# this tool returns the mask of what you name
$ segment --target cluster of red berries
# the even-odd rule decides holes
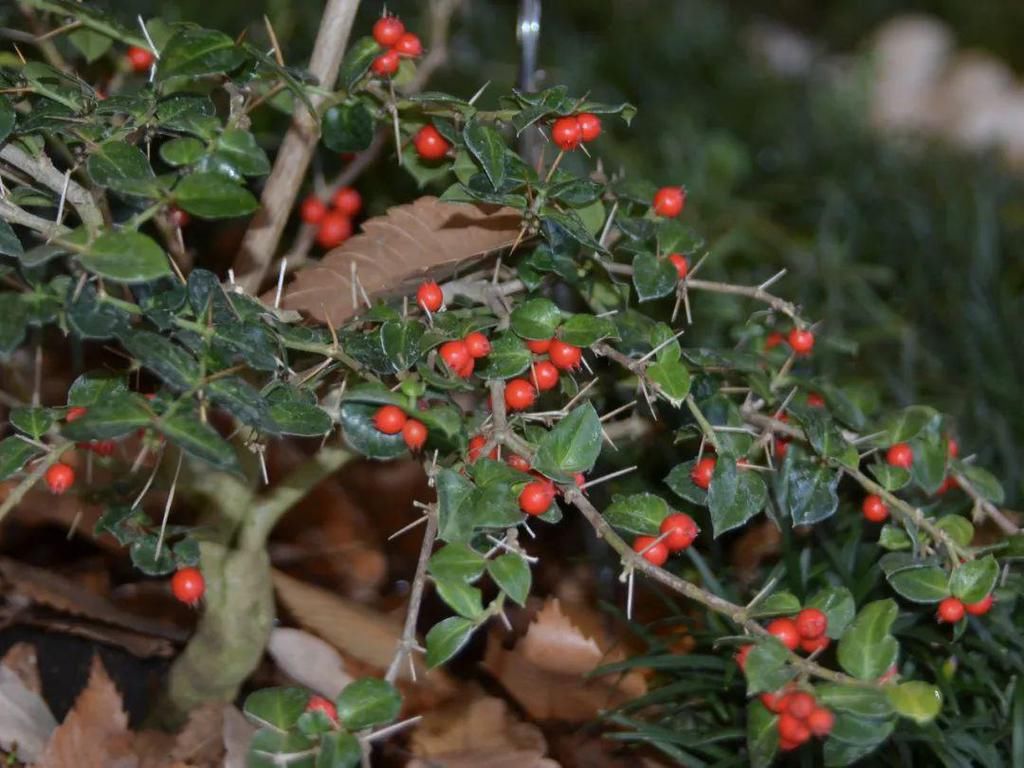
[[[782,617],[772,620],[765,629],[791,651],[795,651],[798,647],[807,654],[826,649],[830,642],[826,633],[827,629],[827,616],[817,608],[805,608],[794,617]]]
[[[375,40],[378,44],[387,50],[374,59],[371,66],[373,73],[382,77],[389,77],[399,70],[400,61],[402,57],[414,58],[423,55],[423,46],[418,36],[405,30],[404,25],[398,17],[384,15],[374,25],[372,33]]]
[[[473,331],[463,339],[446,342],[439,347],[439,354],[445,365],[460,378],[467,378],[472,375],[475,365],[475,360],[486,357],[491,352],[491,345],[487,337],[479,331]]]
[[[602,131],[601,122],[597,115],[590,113],[580,113],[582,114],[560,117],[553,122],[551,130],[552,141],[563,151],[573,151],[583,143],[589,142],[598,138]]]
[[[202,598],[206,590],[205,580],[201,572],[196,567],[186,567],[177,570],[171,580],[172,593],[177,600],[190,606],[195,606]]]
[[[385,405],[378,409],[374,416],[374,424],[381,433],[389,435],[395,435],[401,433],[404,441],[409,449],[415,452],[420,450],[426,442],[428,435],[428,429],[422,422],[416,419],[409,418],[401,408],[393,405]]]
[[[126,56],[127,61],[131,69],[137,73],[147,73],[151,68],[155,61],[155,56],[153,52],[148,49],[136,46],[133,46],[128,49]]]
[[[815,337],[812,331],[807,329],[793,328],[785,338],[780,332],[772,332],[767,335],[764,345],[765,349],[769,350],[781,345],[782,343],[787,342],[795,354],[800,355],[809,355],[813,349],[815,342]]]
[[[560,371],[571,371],[579,369],[582,365],[582,352],[581,348],[555,338],[538,340],[527,340],[526,345],[536,355],[547,355],[547,359],[534,362],[531,366],[531,381],[524,378],[514,378],[507,382],[505,390],[505,400],[507,408],[512,411],[524,410],[533,405],[540,391],[547,391],[557,386],[560,378]]]
[[[974,616],[981,616],[988,613],[994,602],[994,595],[990,594],[978,602],[967,604],[955,597],[949,597],[942,600],[939,604],[936,615],[938,623],[957,623],[967,614]]]
[[[661,567],[667,560],[670,554],[677,553],[689,548],[699,533],[699,529],[693,518],[684,513],[672,513],[665,517],[659,528],[659,536],[638,536],[633,540],[632,549],[655,566]]]
[[[802,690],[789,688],[781,692],[761,694],[760,699],[763,705],[770,711],[778,715],[777,728],[779,736],[779,748],[783,751],[791,751],[808,741],[812,735],[821,738],[826,737],[832,730],[835,718],[831,711],[818,704],[812,693]]]
[[[361,211],[363,202],[360,193],[352,187],[341,187],[332,197],[330,207],[315,195],[311,195],[304,199],[300,207],[300,217],[304,223],[317,227],[316,241],[324,248],[333,248],[347,240],[353,233],[352,219]]]
[[[659,216],[669,218],[673,218],[679,216],[682,212],[685,206],[686,196],[685,189],[681,187],[663,187],[658,189],[653,199],[653,210]]]

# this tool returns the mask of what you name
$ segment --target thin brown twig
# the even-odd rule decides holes
[[[432,553],[438,530],[438,516],[436,507],[432,505],[426,512],[427,522],[411,590],[402,636],[397,649],[384,679],[393,684],[397,678],[402,663],[412,651],[416,643],[416,629],[426,581],[428,562]]]

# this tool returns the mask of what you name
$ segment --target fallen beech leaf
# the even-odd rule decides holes
[[[493,633],[489,636],[484,665],[509,692],[531,717],[539,719],[559,719],[579,722],[592,719],[598,712],[642,695],[646,692],[646,683],[638,671],[603,678],[583,679],[585,675],[600,665],[624,659],[624,654],[618,649],[607,652],[596,638],[584,634],[579,627],[566,616],[556,598],[549,598],[524,635],[512,650],[505,650],[498,635]]]
[[[210,702],[198,708],[191,713],[185,727],[177,734],[170,756],[172,760],[191,765],[203,766],[208,765],[219,765],[224,755],[225,749],[223,734],[224,728],[224,712],[230,708],[218,702]]]
[[[39,758],[57,724],[47,705],[37,693],[29,689],[18,674],[5,664],[0,664],[0,749],[11,751],[16,745],[18,757],[26,761],[35,761]]]
[[[63,723],[54,730],[35,768],[135,768],[140,764],[133,750],[133,735],[129,732],[127,715],[123,712],[121,696],[106,672],[98,656],[94,656],[88,684],[78,697]]]
[[[345,671],[343,659],[333,647],[322,639],[302,630],[290,628],[274,628],[271,633],[267,651],[285,674],[299,684],[333,700],[353,678]]]
[[[517,240],[522,224],[521,214],[514,209],[494,206],[446,203],[428,195],[409,204],[390,208],[386,215],[368,219],[363,225],[363,231],[326,255],[318,264],[299,270],[284,292],[281,307],[305,312],[320,322],[343,323],[359,311],[361,298],[353,302],[352,277],[354,267],[360,284],[370,297],[409,294],[425,276],[438,281],[445,279],[466,263],[495,250],[510,246]]]

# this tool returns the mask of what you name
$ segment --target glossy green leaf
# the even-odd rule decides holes
[[[439,539],[450,542],[468,541],[472,533],[471,523],[460,514],[461,507],[474,492],[474,486],[464,477],[451,469],[441,469],[436,478],[438,506]]]
[[[463,138],[468,149],[483,169],[495,190],[501,189],[506,175],[505,158],[506,147],[503,137],[492,127],[484,124],[473,118],[469,118],[463,131]]]
[[[575,314],[562,324],[559,333],[559,338],[566,343],[583,348],[588,347],[603,339],[617,336],[615,324],[610,318],[584,314]]]
[[[150,237],[134,231],[124,230],[103,233],[77,255],[78,260],[86,270],[112,281],[124,283],[136,283],[149,282],[171,274],[171,270],[166,256],[160,246]]]
[[[534,468],[552,479],[571,479],[576,472],[589,472],[593,467],[601,451],[602,439],[600,419],[593,405],[588,402],[575,408],[538,441],[538,448],[534,460]]]
[[[243,176],[262,176],[269,173],[271,167],[266,152],[258,144],[254,135],[249,131],[233,128],[224,131],[219,138],[216,145],[216,155],[228,162]]]
[[[638,297],[641,302],[663,297],[674,293],[679,282],[678,274],[673,264],[667,260],[656,258],[653,254],[647,253],[636,254],[633,260],[633,281]]]
[[[17,118],[17,114],[9,98],[4,95],[0,95],[0,142],[5,141],[12,131],[16,123]]]
[[[561,312],[555,304],[548,299],[534,298],[519,304],[511,313],[511,324],[512,330],[521,337],[530,340],[547,340],[553,337],[561,321]]]
[[[401,695],[394,686],[382,679],[367,677],[355,681],[346,686],[335,700],[339,720],[349,731],[356,731],[393,722],[398,716],[401,706]]]
[[[532,574],[529,565],[524,558],[517,554],[511,553],[505,553],[488,562],[487,569],[488,573],[497,586],[505,592],[511,600],[523,607],[529,595],[532,580]]]
[[[322,409],[317,406],[306,403],[293,401],[273,403],[269,409],[269,415],[276,425],[278,434],[305,437],[323,436],[332,429],[333,424],[329,415]]]
[[[362,760],[362,750],[358,741],[352,734],[344,731],[333,731],[323,735],[320,741],[320,748],[316,758],[315,768],[356,768]]]
[[[190,455],[219,469],[232,470],[237,469],[238,461],[234,449],[218,432],[209,425],[202,422],[194,415],[177,411],[170,416],[162,418],[154,425],[161,434]]]
[[[374,59],[383,51],[372,37],[362,37],[351,43],[346,53],[340,69],[339,80],[345,90],[351,91],[369,70]]]
[[[691,475],[697,461],[694,459],[675,466],[664,479],[669,488],[680,497],[699,506],[704,506],[707,502],[707,491],[697,486],[693,483]]]
[[[931,407],[919,405],[912,405],[893,415],[883,423],[880,430],[887,434],[887,444],[906,442],[912,439],[922,432],[933,420],[938,418],[939,414]]]
[[[707,498],[715,537],[744,524],[763,509],[768,499],[767,488],[763,480],[755,471],[738,468],[734,460],[728,456],[722,456],[716,463]]]
[[[451,581],[460,580],[470,582],[476,579],[482,574],[487,562],[482,555],[463,543],[450,543],[436,551],[430,558],[428,562],[428,569],[430,574],[437,579]]]
[[[662,522],[670,512],[668,505],[661,497],[648,493],[641,493],[623,497],[617,495],[604,511],[604,516],[608,523],[618,529],[640,535],[657,535]]]
[[[142,366],[149,369],[174,389],[182,391],[195,387],[199,381],[200,371],[198,363],[183,348],[160,335],[149,331],[137,330],[125,335],[122,341],[127,351],[140,362]]]
[[[867,466],[870,472],[882,487],[891,492],[899,490],[908,484],[910,480],[910,472],[902,467],[893,466],[880,462],[875,462]]]
[[[679,407],[690,392],[691,384],[691,376],[686,366],[679,360],[656,361],[646,368],[646,376],[655,386],[658,392],[662,395],[675,407]]]
[[[12,256],[16,258],[22,258],[25,252],[22,243],[8,222],[4,220],[0,219],[0,255]],[[61,249],[54,249],[59,253]]]
[[[975,465],[962,463],[957,466],[964,476],[985,499],[997,505],[1005,503],[1005,493],[999,480],[984,468]]]
[[[751,768],[769,768],[773,762],[778,749],[779,740],[777,723],[779,718],[772,713],[758,700],[752,700],[747,705],[747,755]]]
[[[62,434],[69,440],[80,441],[112,439],[126,435],[149,425],[153,417],[144,399],[137,394],[125,392],[116,392],[110,394],[103,399],[89,406],[85,414],[72,422],[64,424]]]
[[[341,104],[328,109],[324,115],[322,126],[322,139],[325,146],[334,152],[343,153],[353,153],[365,150],[371,143],[374,132],[374,121],[372,115],[362,102],[357,101],[347,104]]]
[[[168,164],[174,166],[182,166],[191,165],[199,161],[206,151],[206,145],[197,139],[190,137],[171,139],[160,146],[160,157]]]
[[[940,689],[933,685],[922,681],[911,681],[892,686],[887,686],[886,691],[894,709],[901,716],[912,720],[922,726],[934,720],[941,710],[943,699]]]
[[[751,618],[763,618],[777,616],[789,616],[797,614],[801,609],[801,605],[799,599],[789,591],[779,591],[769,595],[754,605],[750,612]]]
[[[77,377],[69,389],[67,399],[68,406],[82,406],[87,407],[104,401],[109,397],[123,393],[127,391],[126,380],[121,376],[104,371],[90,371]]]
[[[277,433],[277,426],[272,417],[267,402],[256,388],[238,376],[227,376],[212,380],[205,386],[204,391],[211,401],[235,417],[242,423],[253,428],[265,430],[272,433]]]
[[[843,712],[866,718],[886,718],[892,714],[893,708],[885,691],[880,689],[838,684],[826,683],[815,687],[815,693],[820,702],[835,712]]]
[[[530,351],[516,334],[507,333],[492,339],[491,353],[481,363],[477,370],[480,376],[487,379],[507,379],[520,375],[529,368],[532,358]]]
[[[344,402],[341,408],[340,421],[346,443],[355,451],[369,458],[380,459],[394,458],[407,452],[407,448],[401,434],[387,435],[379,431],[373,421],[373,417],[378,409],[376,405],[354,402]]]
[[[475,621],[480,619],[483,614],[482,594],[481,590],[470,585],[460,578],[450,579],[441,579],[435,578],[435,586],[438,594],[444,602],[458,614],[464,617]]]
[[[899,647],[897,642],[889,632],[898,612],[897,604],[890,598],[869,603],[862,608],[850,626],[841,637],[838,647],[838,660],[844,670],[858,679],[875,680],[886,672],[896,660]]]
[[[935,603],[949,596],[948,575],[944,569],[933,566],[910,569],[900,571],[890,576],[888,580],[893,589],[903,597],[913,602],[926,604]]]
[[[182,179],[174,191],[175,203],[188,212],[205,219],[217,219],[230,218],[248,215],[258,209],[259,203],[249,190],[220,174],[211,172],[192,173]]]
[[[180,27],[163,48],[157,67],[157,79],[162,81],[175,77],[189,77],[193,78],[230,72],[239,66],[245,59],[245,55],[232,38],[222,32],[190,26]]]
[[[310,694],[306,690],[295,687],[278,687],[258,690],[248,696],[245,701],[243,711],[248,720],[258,726],[284,731],[293,727],[306,708]]]
[[[832,639],[840,638],[854,618],[856,611],[855,601],[849,589],[845,587],[826,587],[812,595],[806,602],[806,606],[816,608],[825,613],[828,621],[826,634]]]
[[[154,534],[137,537],[129,547],[129,552],[133,565],[144,574],[148,576],[163,576],[173,572],[177,566],[169,543],[165,539],[158,550],[158,537]]]
[[[428,667],[435,668],[447,661],[457,653],[468,641],[477,625],[473,621],[456,616],[448,618],[433,626],[426,636],[426,646],[427,650],[426,659]]]
[[[965,603],[970,604],[981,600],[991,593],[999,574],[999,566],[992,554],[987,556],[964,563],[954,570],[949,578],[949,588],[953,595]]]
[[[141,149],[122,141],[110,141],[98,146],[90,155],[86,164],[87,171],[96,184],[122,194],[143,197],[157,197],[161,194],[160,186],[148,159]]]
[[[789,652],[776,638],[766,638],[757,642],[747,656],[744,672],[747,680],[747,694],[751,695],[762,692],[773,692],[784,686],[795,675],[795,670],[787,664]]]
[[[19,431],[37,440],[45,434],[54,421],[53,413],[48,409],[37,407],[13,408],[9,414],[10,423]]]
[[[963,547],[969,546],[974,537],[974,527],[970,521],[959,515],[946,515],[934,522],[936,527],[947,533],[954,542]]]
[[[16,436],[10,436],[0,441],[0,482],[5,481],[23,469],[28,461],[37,455],[42,454],[43,450]]]

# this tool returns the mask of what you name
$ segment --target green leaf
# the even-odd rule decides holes
[[[681,360],[675,359],[669,359],[656,362],[647,367],[646,372],[647,376],[657,389],[673,406],[678,408],[689,394],[691,387],[691,378],[688,370]]]
[[[20,240],[10,225],[4,220],[0,219],[0,255],[11,256],[17,258],[21,258],[24,254],[24,249]],[[55,249],[59,253],[61,249]]]
[[[887,433],[887,440],[888,444],[907,442],[915,437],[926,428],[933,419],[939,418],[939,414],[931,407],[919,405],[912,405],[893,415],[885,421],[881,427],[881,431]]]
[[[197,139],[190,137],[171,139],[160,146],[160,156],[168,164],[174,166],[182,166],[191,165],[199,161],[206,151],[206,145]]]
[[[809,462],[795,463],[784,471],[782,482],[785,497],[781,505],[789,512],[794,525],[812,525],[830,517],[838,510],[838,498],[837,491],[840,474],[835,470]]]
[[[382,350],[396,373],[408,370],[419,360],[420,352],[420,341],[425,332],[424,326],[416,321],[403,322],[399,321],[390,321],[382,324],[380,331]]]
[[[258,144],[255,137],[250,131],[235,128],[226,130],[222,133],[217,143],[216,155],[229,163],[241,174],[245,176],[261,176],[269,173],[271,166],[266,153]]]
[[[974,537],[974,527],[970,521],[959,515],[946,515],[935,522],[936,527],[942,530],[950,536],[954,542],[961,546],[965,547],[969,546]]]
[[[158,554],[157,545],[158,537],[154,534],[137,537],[130,545],[129,552],[133,565],[147,576],[160,576],[168,574],[175,570],[176,564],[168,541],[164,540]]]
[[[16,122],[16,112],[10,100],[7,96],[0,95],[0,143],[5,141],[12,131]]]
[[[258,726],[284,731],[293,727],[305,710],[309,700],[309,694],[306,690],[295,687],[278,687],[259,690],[249,695],[245,700],[243,712],[248,720]]]
[[[336,704],[339,720],[349,731],[357,731],[379,725],[389,724],[397,718],[401,707],[401,695],[395,687],[382,679],[367,677],[355,681],[346,686],[336,699]]]
[[[238,67],[245,59],[245,55],[235,44],[233,39],[222,32],[195,27],[181,27],[171,38],[163,49],[157,67],[157,80],[163,81],[173,77],[186,77],[195,78],[210,75],[227,73]]]
[[[70,33],[68,37],[69,42],[84,56],[87,62],[91,64],[103,56],[110,48],[113,42],[112,38],[88,28],[79,28]]]
[[[459,513],[462,506],[474,492],[474,486],[464,477],[451,469],[441,469],[436,479],[436,483],[438,502],[439,536],[444,542],[467,541],[472,533],[471,525]]]
[[[481,166],[486,174],[495,190],[499,190],[504,183],[506,175],[505,157],[506,147],[502,136],[493,128],[478,121],[475,117],[471,117],[467,122],[463,131],[463,138],[468,149]]]
[[[368,458],[381,459],[395,458],[406,453],[407,448],[401,434],[387,435],[377,430],[372,418],[380,406],[354,402],[344,402],[341,407],[340,420],[345,440],[352,449]]]
[[[221,469],[232,470],[237,469],[237,457],[231,445],[214,429],[191,414],[176,412],[169,416],[162,418],[154,425],[159,432],[190,455]]]
[[[682,498],[698,506],[705,506],[707,502],[707,491],[695,485],[692,480],[691,474],[698,460],[694,459],[675,466],[663,480],[672,491]]]
[[[839,641],[838,650],[838,661],[846,672],[859,679],[874,680],[883,675],[896,660],[899,648],[897,641],[889,632],[898,612],[897,604],[891,598],[870,603],[864,606]]]
[[[479,620],[483,615],[482,595],[481,590],[468,584],[463,579],[454,579],[448,580],[435,578],[435,584],[438,594],[446,604],[458,614],[474,621]]]
[[[691,256],[704,246],[704,239],[691,227],[681,223],[678,219],[663,219],[658,225],[658,246],[661,253],[672,253],[676,252]],[[650,202],[650,196],[646,202]]]
[[[134,509],[126,505],[111,507],[105,511],[97,521],[93,531],[96,536],[107,534],[112,535],[121,546],[127,546],[142,534],[142,526],[148,523],[148,519],[143,511]]]
[[[903,597],[913,602],[926,604],[935,603],[949,596],[948,577],[944,569],[932,566],[899,571],[889,576],[888,581],[895,591]]]
[[[670,295],[676,290],[679,282],[678,274],[675,267],[667,260],[659,259],[649,253],[640,253],[633,258],[633,283],[640,301],[642,302]]]
[[[544,207],[541,212],[541,219],[546,223],[554,224],[567,236],[587,249],[607,254],[607,249],[597,241],[578,212],[571,208],[561,211],[552,207]],[[552,247],[555,247],[560,236],[553,236],[547,232],[548,238],[552,243]]]
[[[983,498],[999,506],[1005,502],[1005,493],[999,480],[988,471],[979,466],[957,463],[957,467],[960,472],[974,487]]]
[[[438,623],[426,635],[426,646],[427,650],[426,659],[428,667],[435,668],[447,661],[457,653],[469,639],[477,625],[472,621],[461,617],[450,617]]]
[[[362,102],[357,101],[347,104],[341,104],[328,109],[324,115],[322,126],[322,139],[325,146],[332,151],[340,153],[353,153],[365,150],[372,141],[374,130],[374,121],[372,115]]]
[[[902,527],[895,525],[888,524],[883,526],[879,538],[879,545],[885,549],[891,551],[908,550],[914,545],[912,539]]]
[[[778,718],[772,713],[758,700],[752,700],[747,705],[747,755],[751,768],[769,768],[774,760],[778,747],[779,740],[777,724]]]
[[[882,487],[891,492],[896,491],[904,487],[910,480],[910,472],[902,467],[893,466],[877,461],[867,466],[870,472]]]
[[[824,765],[828,768],[844,768],[856,764],[858,760],[872,754],[891,732],[893,727],[889,722],[882,731],[883,736],[879,741],[866,744],[852,744],[833,738],[827,739],[823,747]]]
[[[525,606],[525,602],[528,597],[532,581],[532,574],[528,563],[520,555],[512,553],[505,553],[487,563],[487,571],[497,586],[505,592],[509,598],[521,606]]]
[[[849,443],[842,435],[839,429],[827,412],[818,408],[808,408],[801,411],[798,418],[813,449],[822,457],[837,460],[845,466],[855,469],[859,466],[859,457],[856,447]]]
[[[977,602],[983,599],[992,591],[999,574],[999,566],[993,555],[987,556],[964,563],[954,570],[949,578],[949,588],[953,595],[965,603],[969,604]]]
[[[508,483],[496,483],[474,490],[470,498],[463,503],[458,515],[470,532],[475,528],[506,528],[518,525],[522,520],[522,514],[517,501],[517,495]]]
[[[555,304],[548,299],[537,298],[526,301],[516,307],[511,313],[511,329],[521,337],[530,340],[545,340],[553,338],[561,320],[561,312]]]
[[[86,270],[112,281],[124,283],[138,283],[149,282],[171,274],[167,258],[158,244],[149,237],[138,232],[124,230],[105,232],[84,248],[78,255],[78,260]]]
[[[608,523],[621,530],[642,535],[657,535],[662,522],[670,512],[668,505],[661,497],[648,493],[641,493],[623,497],[618,495],[604,511],[604,516]]]
[[[362,750],[358,741],[352,734],[344,731],[331,731],[322,736],[320,742],[320,748],[316,758],[315,768],[356,768],[362,760]]]
[[[533,468],[556,480],[572,480],[572,475],[578,472],[586,472],[593,468],[601,451],[602,439],[600,419],[593,405],[588,402],[575,408],[552,429],[539,440]]]
[[[943,698],[941,691],[935,686],[922,681],[910,681],[894,686],[887,686],[886,691],[894,709],[900,716],[913,720],[920,725],[925,725],[934,720],[941,710]]]
[[[492,340],[491,351],[478,370],[480,376],[486,379],[508,379],[519,375],[529,368],[532,358],[531,353],[518,336],[512,333],[507,333]]]
[[[587,205],[599,199],[604,190],[604,186],[589,179],[571,176],[566,179],[553,184],[548,188],[548,197],[574,207]]]
[[[323,436],[331,430],[333,425],[330,416],[322,409],[315,405],[296,401],[285,401],[272,404],[268,413],[277,426],[277,432],[282,435],[306,437]]]
[[[11,436],[0,441],[0,482],[4,481],[22,470],[28,461],[37,455],[42,454],[43,450],[16,436]]]
[[[800,612],[801,606],[799,599],[789,591],[781,591],[770,594],[753,607],[750,614],[752,618],[763,618],[777,616],[790,616]]]
[[[795,670],[787,665],[789,651],[776,638],[766,638],[757,642],[747,657],[744,671],[747,681],[747,694],[751,695],[762,692],[773,692],[784,686],[795,674]]]
[[[220,174],[211,172],[189,174],[183,178],[174,191],[175,202],[182,208],[190,213],[203,218],[212,219],[232,218],[247,215],[258,209],[259,203],[249,190]]]
[[[875,688],[864,688],[856,686],[826,683],[815,687],[815,693],[820,702],[829,708],[837,712],[843,712],[866,718],[885,718],[892,714],[893,708],[885,692]]]
[[[142,366],[148,368],[172,388],[182,391],[198,386],[200,374],[199,364],[183,348],[156,333],[143,330],[137,330],[123,336],[122,342],[128,352],[137,359]]]
[[[562,324],[559,335],[561,340],[566,343],[583,348],[588,347],[605,338],[617,338],[618,334],[614,323],[609,317],[598,317],[587,314],[575,314]]]
[[[733,457],[726,455],[718,459],[708,492],[708,504],[715,538],[726,532],[742,525],[763,509],[768,497],[766,484],[755,471],[738,469]]]
[[[90,154],[86,166],[89,175],[95,183],[125,195],[145,197],[158,197],[161,193],[160,185],[146,156],[139,148],[122,141],[110,141],[100,145]]]
[[[946,478],[947,460],[947,445],[945,439],[941,439],[936,434],[933,439],[918,439],[913,442],[914,460],[910,470],[912,480],[928,494],[935,494]]]
[[[54,420],[52,412],[47,408],[33,407],[31,408],[16,408],[10,411],[9,417],[11,426],[37,440],[50,428]]]
[[[235,375],[212,380],[205,386],[204,391],[211,401],[235,417],[245,425],[277,434],[277,427],[270,414],[269,406],[258,390],[243,379]]]
[[[359,82],[368,71],[374,59],[383,51],[372,37],[362,37],[353,42],[346,53],[340,69],[340,81],[346,91],[352,91],[355,84]]]
[[[446,545],[434,553],[428,561],[429,573],[437,579],[450,581],[461,580],[469,583],[481,575],[487,563],[483,556],[464,543],[452,543]]]
[[[813,594],[806,602],[806,606],[816,608],[825,613],[828,620],[826,635],[834,640],[840,638],[855,616],[856,608],[854,599],[850,590],[845,587],[827,587]]]
[[[74,421],[63,426],[62,433],[69,440],[80,441],[112,439],[126,435],[149,425],[153,417],[144,399],[138,395],[124,391],[110,394],[102,400],[89,405],[86,413]]]

